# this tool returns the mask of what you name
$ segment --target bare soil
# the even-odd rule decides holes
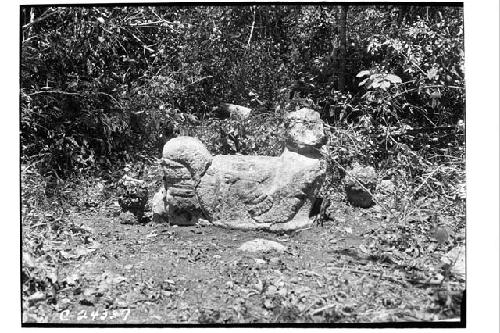
[[[186,323],[199,324],[258,323],[339,323],[433,321],[459,317],[464,283],[448,273],[440,261],[441,256],[449,250],[464,242],[464,218],[454,217],[454,229],[447,243],[439,244],[432,238],[429,224],[424,220],[408,221],[403,225],[386,217],[378,206],[368,209],[353,208],[343,201],[335,202],[335,219],[305,230],[278,234],[256,231],[230,230],[212,226],[178,227],[155,223],[124,225],[107,208],[71,214],[67,219],[89,231],[85,241],[83,255],[62,263],[58,270],[59,286],[47,300],[33,304],[24,311],[26,323],[38,321],[41,313],[45,313],[45,321],[51,323],[136,324],[163,324]],[[244,242],[256,238],[274,240],[286,246],[288,251],[253,254],[239,251],[238,247]]]

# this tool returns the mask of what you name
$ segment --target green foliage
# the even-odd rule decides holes
[[[284,129],[282,119],[279,115],[274,115],[263,114],[254,116],[242,121],[236,120],[215,120],[207,121],[198,126],[188,126],[181,128],[181,132],[198,138],[204,143],[212,154],[225,154],[232,155],[236,154],[249,155],[260,155],[277,156],[282,153],[284,146]]]
[[[410,149],[430,154],[452,149],[457,142],[453,136],[441,136],[432,132],[410,134],[414,128],[453,126],[464,117],[464,67],[462,9],[458,7],[384,6],[348,6],[347,22],[341,22],[339,6],[305,6],[259,5],[255,6],[210,6],[37,7],[22,7],[21,78],[21,141],[25,163],[34,163],[43,173],[61,176],[123,161],[131,161],[140,151],[158,154],[166,140],[174,134],[172,128],[180,128],[198,136],[216,153],[266,154],[275,155],[281,150],[279,125],[285,112],[302,107],[310,107],[320,111],[324,120],[347,131],[357,144],[345,156],[345,139],[339,138],[338,158],[348,163],[356,159],[376,164],[388,158],[397,144],[406,144]],[[242,123],[231,121],[221,123],[211,119],[211,109],[222,101],[249,106],[254,109],[252,118]],[[340,57],[339,30],[344,23],[346,30],[346,72],[339,72]],[[345,89],[340,91],[338,83],[341,76],[345,82]]]
[[[462,13],[461,8],[443,8],[437,7],[432,9],[434,14],[427,18],[417,17],[415,21],[402,24],[401,28],[402,33],[373,34],[369,39],[367,49],[376,61],[372,62],[370,82],[365,80],[358,84],[363,85],[368,89],[380,88],[385,91],[391,87],[390,80],[371,82],[373,75],[398,75],[402,80],[393,81],[394,87],[384,95],[374,91],[368,91],[364,96],[367,101],[382,104],[399,117],[408,114],[413,117],[404,116],[404,122],[412,121],[414,125],[430,125],[434,126],[453,125],[460,119],[464,119],[464,104],[465,100],[464,81],[464,63]],[[365,71],[358,74],[368,73]]]

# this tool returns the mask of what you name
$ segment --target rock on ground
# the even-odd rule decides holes
[[[385,179],[383,180],[381,180],[377,187],[377,192],[383,195],[393,195],[396,189],[394,183],[391,181],[393,180]]]
[[[451,273],[461,280],[465,282],[466,266],[465,268],[466,263],[465,252],[465,246],[460,246],[453,249],[444,255],[441,259],[442,263],[449,266]]]
[[[142,222],[146,206],[148,199],[148,192],[147,185],[145,181],[133,178],[126,175],[118,182],[118,202],[121,208],[121,212],[129,212],[133,214],[137,218],[138,222]]]
[[[161,223],[165,223],[168,222],[168,212],[166,198],[166,191],[164,187],[162,186],[159,191],[155,194],[152,200],[151,204],[153,216],[152,215],[153,222]]]
[[[268,252],[272,251],[283,252],[287,249],[285,246],[277,242],[258,238],[253,240],[245,242],[239,248],[239,250],[247,252]]]
[[[135,215],[132,213],[128,211],[126,212],[124,212],[120,213],[119,218],[120,223],[125,224],[135,224],[139,223],[139,222]]]
[[[373,167],[369,166],[364,167],[356,163],[355,163],[346,178],[345,184],[345,188],[347,199],[353,206],[364,208],[368,208],[374,205],[373,197],[370,192],[373,194],[376,188],[377,182],[377,176]],[[362,187],[359,182],[363,185]]]
[[[228,118],[236,120],[243,120],[247,119],[250,115],[252,111],[252,109],[243,106],[226,103],[222,103],[222,104],[214,108],[214,111],[219,118],[223,119]]]
[[[320,118],[320,114],[312,109],[304,108],[288,114],[285,121],[286,129],[286,146],[288,150],[307,155],[311,154],[317,157],[321,156],[320,155],[319,149],[327,143],[327,137],[324,131],[324,123]]]

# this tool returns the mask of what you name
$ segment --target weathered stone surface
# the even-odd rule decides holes
[[[261,229],[275,231],[300,229],[312,224],[309,214],[317,192],[323,181],[326,168],[320,159],[320,154],[314,151],[307,155],[301,154],[309,147],[320,147],[323,137],[317,133],[308,133],[308,129],[315,132],[323,128],[314,125],[314,121],[321,122],[320,118],[310,114],[315,112],[304,108],[292,114],[291,119],[297,122],[289,124],[289,129],[293,129],[297,126],[301,128],[292,135],[301,142],[295,146],[301,153],[286,149],[280,157],[260,156],[244,156],[223,155],[215,156],[210,167],[202,178],[196,189],[201,206],[207,217],[216,225],[238,229]],[[302,114],[306,120],[312,120],[308,127],[298,121]],[[301,141],[299,133],[303,133],[306,138]]]
[[[185,181],[189,182],[193,182],[190,170],[183,164],[164,158],[161,163],[163,171],[164,178],[165,184],[176,184]]]
[[[196,195],[190,196],[177,196],[171,194],[172,188],[167,189],[168,215],[168,219],[171,224],[180,225],[195,225],[198,221],[198,219],[203,217],[203,214],[200,208],[199,202]]]
[[[466,260],[465,253],[466,255],[465,246],[458,246],[453,249],[447,253],[441,258],[441,262],[445,265],[447,265],[451,273],[460,280],[465,281],[466,273]]]
[[[215,156],[212,164],[198,185],[197,190],[201,205],[206,215],[216,225],[232,228],[243,229],[292,230],[310,225],[309,212],[315,199],[316,192],[323,180],[324,170],[320,160],[308,158],[293,152],[287,152],[279,157],[257,156],[237,156],[223,155]]]
[[[310,109],[304,108],[286,115],[286,147],[288,150],[297,152],[301,154],[320,156],[320,152],[319,149],[326,144],[327,137],[324,131],[324,124],[320,117],[319,113]]]
[[[185,174],[179,164],[185,167],[190,173],[191,179],[198,180],[210,164],[213,157],[201,141],[195,138],[186,136],[179,136],[181,137],[174,138],[168,141],[163,148],[163,163],[164,167],[172,168],[170,166],[174,164],[182,170],[176,170],[174,174],[182,178]]]
[[[147,185],[145,181],[133,178],[126,175],[121,178],[118,184],[118,202],[121,208],[121,211],[125,213],[129,212],[136,217],[138,222],[142,222],[142,219],[144,215],[145,209],[148,199],[148,192]]]
[[[164,174],[164,185],[166,190],[165,197],[168,204],[167,213],[168,219],[171,224],[182,225],[192,225],[196,224],[199,218],[203,216],[195,190],[195,186],[212,161],[212,157],[204,145],[197,138],[182,136],[169,140],[165,145],[163,151],[162,167]]]
[[[360,166],[358,163],[355,163],[346,178],[345,185],[345,189],[348,201],[354,206],[364,208],[368,208],[374,205],[373,197],[370,193],[374,193],[377,183],[377,176],[373,168],[369,166],[365,167]]]
[[[250,116],[252,109],[239,105],[231,104],[227,103],[223,103],[213,109],[213,110],[219,118],[224,119],[228,118],[236,120],[244,120]]]
[[[153,222],[164,223],[168,222],[168,212],[166,196],[166,189],[162,186],[158,192],[154,196],[151,203],[152,211],[153,215],[152,218]]]
[[[163,152],[163,164],[169,222],[173,224],[188,225],[195,224],[201,218],[206,218],[215,225],[239,229],[259,229],[275,231],[300,229],[312,224],[309,214],[325,174],[325,166],[322,162],[320,150],[326,141],[323,125],[318,113],[309,109],[301,109],[288,115],[287,120],[288,137],[285,150],[280,157],[261,156],[223,155],[212,157],[200,140],[188,137],[181,137],[170,140],[165,146]]]
[[[394,183],[389,179],[383,179],[385,180],[381,180],[377,187],[377,192],[383,195],[393,195],[396,189]]]
[[[262,252],[270,252],[272,251],[283,252],[287,249],[285,246],[277,242],[258,238],[253,240],[246,242],[239,247],[239,250],[247,252],[253,252],[251,253]]]
[[[138,219],[136,217],[132,212],[128,211],[120,213],[119,218],[120,223],[125,224],[135,224],[139,223]]]

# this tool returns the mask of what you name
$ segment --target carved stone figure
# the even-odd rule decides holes
[[[198,219],[205,218],[215,225],[231,228],[246,229],[259,229],[275,231],[301,229],[311,224],[310,211],[325,175],[325,164],[322,160],[322,150],[327,138],[324,132],[324,125],[318,113],[310,109],[302,109],[288,114],[286,121],[286,146],[281,156],[223,155],[212,156],[200,141],[191,137],[178,137],[167,142],[163,150],[163,162],[165,191],[169,223],[181,225],[191,225],[197,223]]]

